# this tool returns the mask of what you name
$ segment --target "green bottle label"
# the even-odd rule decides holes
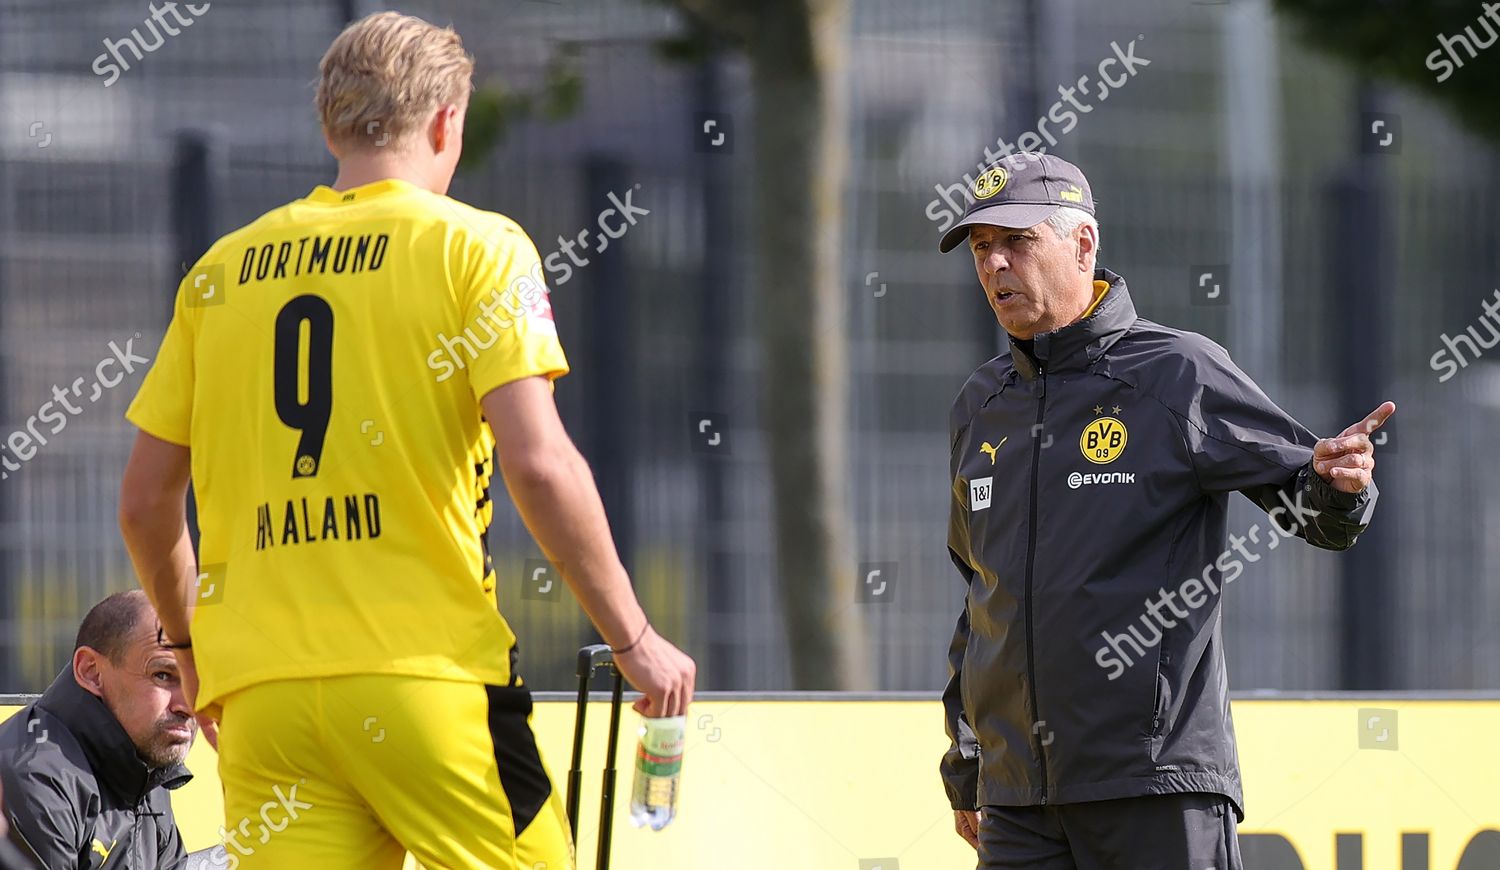
[[[671,777],[680,773],[685,739],[685,722],[680,716],[676,718],[656,721],[648,720],[644,723],[637,755],[637,769],[648,775]]]
[[[679,773],[681,768],[682,758],[680,754],[670,757],[655,756],[647,752],[643,745],[638,751],[637,766],[640,771],[651,776],[671,777]]]

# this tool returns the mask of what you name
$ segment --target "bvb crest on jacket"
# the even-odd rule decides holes
[[[1079,446],[1084,458],[1096,464],[1106,464],[1118,459],[1125,449],[1128,439],[1128,430],[1124,423],[1116,416],[1101,416],[1089,423],[1084,429],[1080,436]],[[1095,406],[1094,413],[1098,415],[1105,413],[1103,406]],[[1110,408],[1114,415],[1120,414],[1121,408],[1117,405]]]

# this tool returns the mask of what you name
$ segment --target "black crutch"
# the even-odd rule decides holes
[[[579,688],[571,764],[567,789],[567,811],[573,839],[576,845],[578,835],[582,753],[590,682],[597,668],[606,667],[613,675],[610,722],[602,790],[602,802],[598,846],[597,870],[605,870],[609,867],[614,803],[617,774],[615,763],[618,745],[623,685],[623,678],[614,661],[612,648],[604,643],[584,647],[579,651],[577,665]]]

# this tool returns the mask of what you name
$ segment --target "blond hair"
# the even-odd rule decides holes
[[[441,28],[412,16],[389,11],[373,14],[349,25],[332,43],[320,62],[320,78],[315,101],[323,127],[332,143],[347,148],[392,145],[399,147],[409,134],[420,128],[433,111],[444,105],[465,103],[472,88],[473,58],[465,52],[460,37],[451,27]]]

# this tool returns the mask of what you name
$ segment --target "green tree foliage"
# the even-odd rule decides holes
[[[1493,141],[1500,141],[1500,111],[1496,111],[1500,82],[1500,43],[1483,50],[1477,45],[1494,42],[1500,31],[1500,3],[1488,2],[1495,10],[1493,19],[1486,14],[1485,3],[1475,0],[1273,0],[1277,12],[1294,22],[1305,41],[1348,62],[1356,71],[1370,78],[1405,85],[1425,94],[1449,108],[1466,127]],[[1476,48],[1475,56],[1460,44],[1452,44],[1452,56],[1439,44],[1440,35],[1452,39],[1460,35]],[[1453,62],[1454,69],[1439,83],[1438,76],[1447,70],[1444,61]]]
[[[572,43],[563,43],[550,57],[542,84],[535,91],[524,92],[511,89],[501,82],[489,82],[477,88],[471,97],[465,124],[463,153],[460,159],[460,168],[467,170],[483,164],[492,150],[500,146],[513,126],[528,119],[539,118],[549,121],[563,120],[576,112],[582,101],[584,82],[577,64],[579,47]]]

